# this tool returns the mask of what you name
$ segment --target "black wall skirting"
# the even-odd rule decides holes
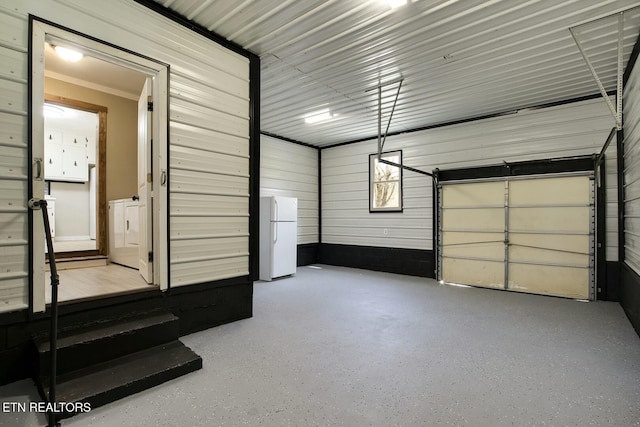
[[[180,319],[180,336],[238,320],[252,317],[252,308],[253,282],[245,283],[201,289],[197,291],[166,295],[166,304],[170,311]]]
[[[620,263],[617,261],[606,261],[606,291],[603,296],[599,294],[599,298],[604,300],[620,302]]]
[[[620,303],[629,319],[639,336],[640,336],[640,276],[623,262],[621,266],[620,289]]]
[[[180,336],[252,316],[253,283],[246,277],[173,289],[169,292],[162,292],[158,290],[90,301],[61,305],[59,312],[59,333],[102,322],[124,318],[134,315],[161,309],[169,310],[179,318]],[[30,377],[35,374],[35,361],[31,359],[34,336],[47,336],[49,328],[49,313],[36,314],[29,321],[25,313],[20,314],[10,313],[1,316],[0,339],[0,385]]]
[[[433,251],[429,250],[407,249],[333,244],[321,243],[319,249],[319,257],[318,262],[323,264],[357,268],[416,276],[434,278],[434,258]]]
[[[297,246],[297,266],[304,266],[317,263],[318,261],[318,243],[313,243],[309,244],[303,244]]]

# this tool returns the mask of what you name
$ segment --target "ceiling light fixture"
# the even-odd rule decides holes
[[[64,115],[64,110],[60,107],[48,104],[44,104],[43,107],[43,113],[44,117],[53,118],[62,118]]]
[[[54,48],[56,52],[60,57],[66,61],[71,62],[78,62],[83,58],[83,54],[81,52],[71,49],[59,46],[55,46]]]
[[[312,124],[330,120],[336,117],[338,115],[333,113],[328,109],[318,111],[304,115],[304,119],[306,124]]]
[[[396,9],[407,4],[407,0],[387,0],[388,5],[392,8],[390,9]]]

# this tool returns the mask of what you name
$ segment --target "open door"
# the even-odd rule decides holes
[[[152,178],[151,169],[152,119],[152,78],[148,77],[138,101],[138,184],[139,207],[138,209],[139,217],[139,272],[147,283],[152,283],[153,275],[153,251],[153,234],[151,228],[153,223],[152,212]]]
[[[45,195],[45,173],[48,164],[51,172],[51,164],[44,162],[44,145],[45,59],[47,46],[63,44],[88,54],[97,59],[137,71],[149,76],[139,98],[137,185],[139,197],[139,210],[133,214],[138,221],[138,239],[132,238],[132,242],[137,241],[140,273],[147,283],[156,285],[162,290],[169,289],[168,246],[168,98],[168,65],[103,43],[97,40],[34,19],[31,27],[30,53],[31,65],[30,131],[29,146],[30,160],[27,198],[43,199]],[[32,313],[46,311],[46,292],[49,282],[45,267],[45,240],[43,222],[40,213],[33,211],[32,218],[23,227],[31,230],[28,237],[30,278],[27,303]],[[151,94],[155,100],[153,111],[148,108]],[[131,216],[130,231],[135,228],[135,221]],[[151,175],[158,177],[152,183]]]

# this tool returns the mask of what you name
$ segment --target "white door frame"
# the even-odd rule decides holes
[[[153,250],[153,234],[148,231],[154,227],[152,222],[153,216],[152,211],[153,201],[152,180],[147,179],[151,174],[152,154],[150,145],[152,141],[153,112],[149,110],[149,103],[153,104],[152,88],[153,84],[153,77],[147,77],[137,104],[138,118],[137,147],[138,157],[137,161],[138,165],[137,170],[138,218],[139,229],[138,244],[139,272],[147,283],[153,283],[153,258],[149,255]]]
[[[44,119],[43,115],[45,66],[45,42],[54,42],[78,49],[89,55],[153,76],[153,97],[155,102],[153,113],[153,156],[152,163],[153,185],[153,234],[155,267],[153,273],[153,283],[163,290],[168,289],[168,193],[167,189],[168,155],[168,65],[134,54],[49,24],[34,19],[32,29],[31,57],[32,67],[29,78],[31,85],[31,113],[32,117],[31,136],[31,158],[33,174],[30,178],[30,198],[44,198],[44,175],[35,176],[41,168],[35,166],[39,158],[41,162],[44,151]],[[45,272],[45,240],[43,223],[39,214],[34,215],[30,246],[32,254],[32,306],[34,312],[42,312],[46,309],[45,288],[48,284]]]

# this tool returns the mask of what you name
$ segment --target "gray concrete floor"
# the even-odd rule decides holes
[[[433,280],[322,265],[322,269],[299,267],[296,277],[254,285],[254,317],[184,337],[183,341],[204,358],[204,369],[63,422],[67,426],[487,426],[640,426],[640,340],[617,303],[605,302],[589,303],[532,295],[439,285]],[[0,388],[1,401],[38,400],[31,381],[23,381]],[[15,426],[45,425],[42,415],[0,413],[0,425]]]

